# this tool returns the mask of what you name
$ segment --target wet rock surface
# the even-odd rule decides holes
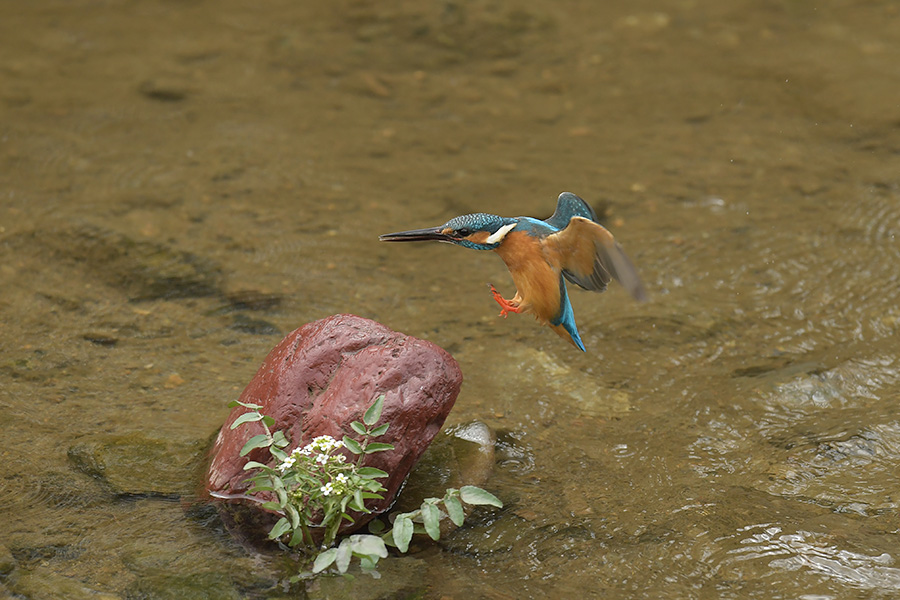
[[[409,480],[394,508],[401,511],[411,511],[416,509],[426,497],[440,497],[448,487],[459,488],[465,485],[482,486],[489,478],[494,468],[496,435],[488,426],[481,422],[476,421],[451,427],[439,435],[410,474]]]
[[[384,499],[370,505],[377,513],[389,507],[405,478],[442,426],[454,403],[461,384],[462,374],[453,358],[433,343],[406,336],[373,321],[352,315],[336,315],[306,325],[289,334],[269,355],[241,396],[241,401],[263,405],[259,411],[276,419],[272,430],[284,430],[291,443],[288,450],[307,443],[317,436],[326,434],[338,439],[346,435],[356,437],[349,425],[359,419],[377,396],[385,394],[381,423],[391,423],[387,433],[377,440],[395,445],[394,450],[367,455],[364,464],[382,469],[390,474],[383,483],[388,490]],[[237,406],[226,421],[213,447],[206,485],[209,492],[240,494],[248,488],[243,465],[249,460],[270,462],[268,450],[258,449],[241,458],[239,452],[249,438],[263,432],[262,426],[254,423],[231,430],[230,425],[248,409]],[[257,509],[247,510],[234,502],[222,503],[226,522],[242,531],[264,526],[271,518]],[[363,525],[370,519],[358,518],[355,529]]]
[[[495,462],[496,435],[492,429],[480,421],[457,425],[442,432],[426,451],[411,473],[391,512],[410,512],[419,508],[425,498],[443,497],[448,488],[460,488],[467,485],[483,487],[492,474]],[[441,539],[457,528],[446,515],[441,515]],[[415,539],[428,545],[431,541],[426,534],[416,534]],[[471,513],[473,506],[463,504],[467,519]]]

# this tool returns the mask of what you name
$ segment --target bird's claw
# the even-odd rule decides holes
[[[502,297],[492,284],[489,284],[491,292],[495,301],[500,305],[501,309],[500,316],[506,318],[509,312],[519,313],[518,305],[507,300]]]

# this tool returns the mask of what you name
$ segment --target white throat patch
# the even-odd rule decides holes
[[[489,236],[486,240],[486,244],[497,244],[501,242],[505,237],[507,233],[516,227],[517,223],[511,223],[503,226],[494,233]]]

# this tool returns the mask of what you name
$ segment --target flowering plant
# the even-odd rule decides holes
[[[386,543],[406,553],[413,533],[427,533],[434,541],[440,538],[439,522],[443,515],[438,506],[442,502],[450,519],[458,526],[462,525],[464,517],[462,502],[473,505],[484,504],[502,507],[502,503],[490,493],[473,486],[447,490],[444,498],[426,498],[419,510],[396,515],[393,529],[381,534],[370,523],[370,530],[382,535],[361,534],[347,536],[337,547],[333,547],[343,521],[355,522],[350,512],[370,513],[364,502],[370,499],[382,499],[386,489],[378,480],[387,477],[387,473],[377,468],[362,466],[365,455],[394,449],[392,445],[371,440],[386,433],[390,424],[377,425],[383,408],[384,395],[380,395],[364,413],[362,422],[355,421],[350,424],[352,430],[360,436],[359,440],[344,436],[341,441],[325,434],[288,453],[284,450],[290,443],[282,431],[270,431],[275,419],[259,412],[261,405],[236,401],[229,406],[242,406],[249,409],[232,423],[231,430],[249,422],[260,422],[265,433],[250,437],[240,452],[241,457],[258,448],[268,448],[275,466],[253,461],[246,462],[244,470],[258,470],[247,480],[252,484],[245,497],[282,516],[269,532],[269,539],[287,542],[289,546],[313,549],[317,545],[310,528],[320,528],[324,533],[322,548],[315,560],[310,575],[324,571],[333,565],[339,573],[345,574],[353,556],[358,557],[362,571],[378,576],[375,568],[379,559],[387,556]],[[355,461],[347,460],[344,449],[357,457]],[[256,495],[262,492],[272,499],[263,499]]]
[[[364,502],[369,499],[382,499],[385,489],[378,479],[388,477],[387,473],[377,468],[361,466],[365,455],[393,449],[391,444],[372,442],[370,438],[382,435],[388,430],[388,424],[375,427],[382,410],[384,398],[382,394],[364,414],[363,423],[353,422],[350,426],[363,437],[361,442],[345,436],[341,441],[327,435],[319,436],[304,446],[296,448],[289,454],[282,450],[289,444],[282,431],[270,432],[275,420],[259,413],[260,405],[237,401],[233,404],[251,409],[232,423],[232,430],[246,422],[259,422],[266,432],[250,438],[241,450],[242,457],[255,448],[267,447],[276,462],[275,467],[249,460],[243,470],[258,469],[256,473],[247,480],[252,484],[248,492],[251,497],[260,492],[271,492],[275,499],[261,503],[262,507],[282,515],[269,534],[270,539],[280,539],[290,533],[287,544],[292,547],[302,544],[311,547],[316,545],[310,528],[317,527],[324,531],[323,545],[327,547],[333,544],[343,521],[355,522],[349,512],[370,513]],[[355,462],[348,461],[345,455],[339,452],[343,448],[359,456]]]

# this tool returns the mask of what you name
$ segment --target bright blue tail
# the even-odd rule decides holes
[[[577,329],[572,308],[568,297],[564,279],[560,276],[560,307],[559,312],[555,318],[550,321],[551,326],[559,335],[565,339],[569,339],[577,348],[584,352],[586,351]]]

